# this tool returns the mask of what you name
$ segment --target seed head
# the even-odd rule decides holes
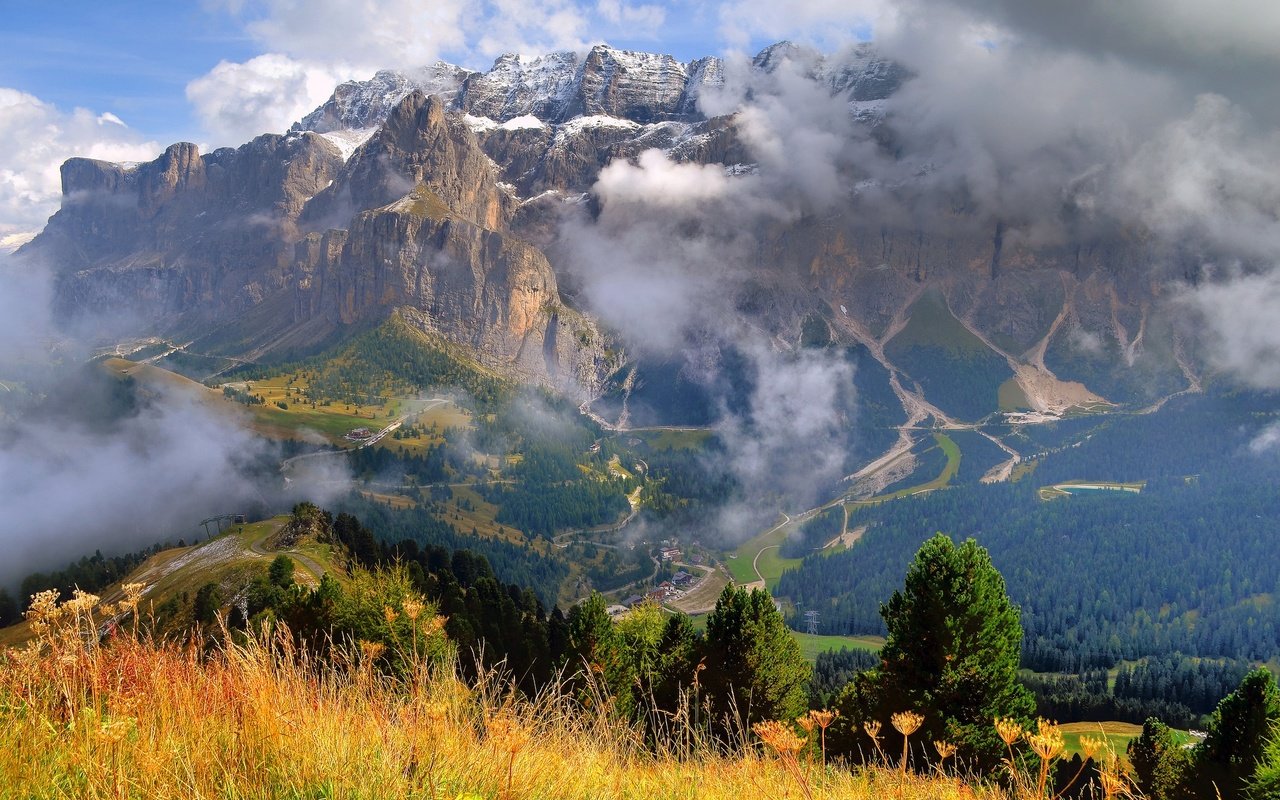
[[[820,728],[824,730],[832,724],[839,715],[839,710],[818,710],[810,711],[809,715]]]
[[[882,727],[881,722],[873,720],[868,720],[863,723],[864,729],[870,738],[878,741],[880,732]]]
[[[1012,746],[1017,740],[1023,736],[1024,731],[1022,727],[1018,722],[1011,718],[995,718],[994,724],[998,734],[1007,746]]]
[[[786,756],[795,754],[803,747],[807,740],[798,736],[791,727],[781,721],[766,721],[754,725],[753,729],[762,741],[781,755]]]
[[[399,615],[392,607],[386,606],[384,609],[384,618],[389,625],[394,623],[397,619]]]
[[[424,608],[424,604],[415,599],[411,598],[404,601],[402,606],[405,616],[412,621],[416,621]]]
[[[895,713],[891,717],[891,722],[894,728],[905,736],[909,736],[916,732],[924,721],[924,717],[916,712],[909,711]]]
[[[487,720],[486,727],[490,739],[498,749],[514,754],[520,751],[529,741],[529,732],[510,712],[504,710],[493,715]]]
[[[47,629],[57,621],[63,612],[63,607],[58,605],[59,592],[53,588],[32,595],[28,609],[25,613],[26,618],[32,628],[38,633]]]
[[[78,588],[73,591],[73,597],[63,605],[76,615],[89,613],[98,605],[100,598],[96,595],[84,591]]]
[[[129,583],[123,584],[121,588],[125,596],[125,604],[132,608],[136,608],[141,599],[146,587],[144,583]]]
[[[935,740],[933,744],[942,762],[956,754],[957,749],[956,745],[942,740]]]
[[[359,646],[366,663],[373,662],[383,655],[386,650],[386,645],[380,642],[375,642],[364,640],[360,640]]]
[[[1037,734],[1029,734],[1026,738],[1032,749],[1043,761],[1050,761],[1061,755],[1065,748],[1061,730],[1056,724],[1040,718],[1037,724],[1038,730]]]
[[[816,723],[810,715],[803,715],[796,718],[796,722],[808,733],[812,733]]]

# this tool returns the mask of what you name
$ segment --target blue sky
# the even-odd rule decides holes
[[[65,110],[81,107],[114,113],[130,125],[162,140],[192,136],[193,118],[183,90],[189,81],[207,72],[222,59],[240,61],[256,55],[257,47],[230,14],[211,12],[196,4],[184,8],[176,3],[151,1],[123,4],[74,1],[51,4],[39,2],[6,2],[4,29],[0,31],[0,85],[27,92]]]

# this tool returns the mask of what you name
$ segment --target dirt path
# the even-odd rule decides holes
[[[285,555],[299,562],[319,580],[326,574],[327,569],[308,556],[292,550],[269,550],[265,548],[265,540],[270,537],[270,532],[268,535],[248,543],[248,550],[254,554],[268,558],[274,558],[279,555]]]
[[[759,584],[767,587],[766,582],[758,567],[758,558],[766,551],[772,549],[780,549],[780,545],[770,545],[760,549],[753,559],[753,570],[757,577]]]

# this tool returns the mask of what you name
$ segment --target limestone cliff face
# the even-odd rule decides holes
[[[469,348],[482,362],[530,380],[554,384],[575,393],[594,391],[602,379],[604,343],[593,322],[565,308],[553,271],[542,252],[506,232],[514,204],[471,130],[437,98],[413,90],[396,102],[375,134],[344,162],[343,153],[322,135],[307,132],[261,137],[239,148],[203,155],[191,144],[174,145],[152,163],[130,166],[73,158],[63,166],[64,206],[21,257],[42,259],[57,268],[59,311],[69,318],[111,309],[118,333],[169,332],[196,339],[216,329],[237,331],[209,345],[229,354],[258,356],[282,341],[294,349],[397,311],[414,325]],[[570,318],[576,335],[558,335]]]
[[[62,312],[111,307],[140,325],[198,335],[218,327],[243,330],[236,346],[254,355],[282,340],[299,347],[400,309],[413,324],[466,346],[488,364],[556,385],[571,380],[590,393],[613,368],[595,323],[567,307],[546,253],[556,253],[560,215],[586,197],[606,165],[656,147],[676,161],[718,165],[733,175],[755,169],[734,117],[706,118],[697,100],[725,82],[718,59],[687,62],[601,46],[584,56],[562,52],[533,59],[506,55],[484,74],[439,64],[415,74],[383,72],[366,82],[348,83],[285,136],[263,136],[237,149],[202,155],[191,144],[177,144],[151,163],[131,167],[73,158],[63,166],[64,206],[23,253],[57,265]],[[1159,266],[1179,263],[1131,231],[1079,235],[1055,245],[1028,244],[1014,225],[963,216],[922,227],[872,225],[852,190],[847,205],[757,231],[756,273],[743,292],[770,286],[761,319],[783,341],[798,338],[801,320],[815,311],[835,312],[861,336],[884,337],[925,285],[942,291],[952,312],[1011,357],[1041,361],[1072,336],[1130,356],[1154,339],[1149,313],[1161,291]],[[783,42],[758,54],[751,68],[768,74],[788,64],[848,103],[854,119],[890,150],[892,134],[881,104],[909,76],[865,45],[831,58]]]
[[[596,360],[603,343],[594,323],[566,311],[560,298],[554,272],[543,254],[531,245],[478,225],[452,212],[434,192],[423,184],[410,194],[386,206],[361,213],[354,219],[350,232],[308,236],[297,246],[298,271],[309,278],[298,283],[298,307],[304,314],[327,313],[338,323],[349,324],[399,309],[406,320],[425,331],[469,347],[483,363],[533,379],[548,378],[561,385],[598,382]],[[562,337],[557,334],[562,320],[573,316],[579,337]]]
[[[174,144],[153,162],[132,167],[74,158],[62,166],[64,204],[39,237],[23,253],[51,264],[58,276],[59,311],[70,316],[109,307],[122,318],[134,318],[140,325],[214,321],[247,309],[287,284],[292,248],[288,244],[306,200],[335,177],[342,160],[333,146],[314,134],[293,137],[263,136],[235,150],[227,148],[202,156],[194,144]]]

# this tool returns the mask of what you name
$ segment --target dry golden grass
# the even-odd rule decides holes
[[[593,704],[599,712],[584,711],[554,691],[530,700],[511,694],[490,677],[467,683],[456,678],[449,663],[416,661],[410,678],[392,680],[370,666],[382,645],[364,644],[321,664],[295,649],[284,634],[203,653],[196,647],[139,639],[131,622],[130,602],[103,609],[92,596],[82,595],[60,607],[49,597],[38,598],[33,626],[40,636],[25,648],[0,653],[0,796],[27,798],[400,798],[593,800],[795,798],[948,800],[1007,797],[997,790],[941,775],[922,777],[889,769],[827,768],[800,748],[804,742],[789,725],[774,721],[757,729],[769,747],[722,754],[696,744],[681,753],[654,754],[644,747],[637,731],[610,718],[607,703]],[[386,614],[404,614],[415,620],[431,608],[412,598]],[[105,619],[123,620],[107,645],[96,635]],[[424,629],[440,636],[438,623]]]

